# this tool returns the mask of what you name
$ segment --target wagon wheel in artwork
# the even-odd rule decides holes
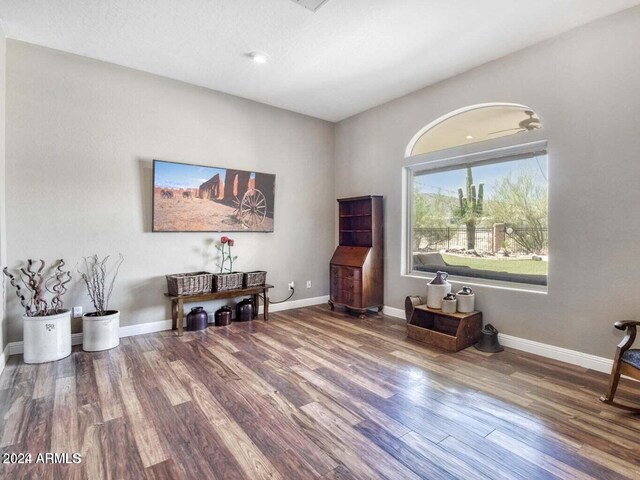
[[[241,200],[236,200],[236,215],[238,219],[245,227],[250,228],[257,225],[261,225],[265,219],[267,211],[267,203],[266,198],[260,190],[254,189],[249,189],[244,195]]]

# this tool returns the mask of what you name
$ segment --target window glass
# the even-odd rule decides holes
[[[510,160],[486,161],[472,165],[462,165],[444,170],[417,170],[412,174],[410,219],[411,247],[410,270],[414,272],[433,272],[444,269],[451,275],[475,277],[541,285],[547,285],[548,257],[548,242],[547,157],[545,153]]]

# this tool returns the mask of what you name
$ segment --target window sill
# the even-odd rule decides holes
[[[498,280],[493,280],[471,277],[450,275],[448,279],[451,283],[468,285],[471,286],[491,288],[503,290],[530,293],[547,295],[549,286],[520,283]],[[402,273],[402,277],[419,279],[424,280],[431,280],[435,278],[435,274],[431,272],[425,272],[413,271],[409,273]],[[447,271],[445,266],[442,271]]]

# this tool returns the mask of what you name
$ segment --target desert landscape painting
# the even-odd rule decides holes
[[[231,232],[236,231],[273,232],[274,220],[275,175],[263,173],[154,160],[153,227],[153,232]]]

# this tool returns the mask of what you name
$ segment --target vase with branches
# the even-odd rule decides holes
[[[8,277],[10,283],[14,288],[23,311],[23,356],[25,363],[43,363],[61,359],[71,354],[71,313],[69,309],[65,309],[62,300],[67,291],[67,285],[71,280],[71,272],[65,269],[65,263],[63,259],[58,260],[48,267],[45,261],[28,259],[25,266],[20,267],[12,272],[7,267],[3,268],[4,275]]]
[[[70,271],[64,270],[65,263],[62,258],[46,269],[46,263],[43,259],[36,261],[28,258],[26,266],[20,267],[13,273],[5,266],[2,273],[9,278],[10,283],[14,288],[27,317],[39,317],[59,314],[64,312],[62,297],[68,291],[66,286],[71,280]]]
[[[110,349],[119,345],[119,336],[120,312],[116,310],[110,310],[109,305],[115,282],[124,259],[121,253],[117,259],[113,259],[108,255],[101,259],[97,254],[84,258],[78,271],[85,285],[89,297],[95,311],[83,315],[83,351],[98,351]]]

